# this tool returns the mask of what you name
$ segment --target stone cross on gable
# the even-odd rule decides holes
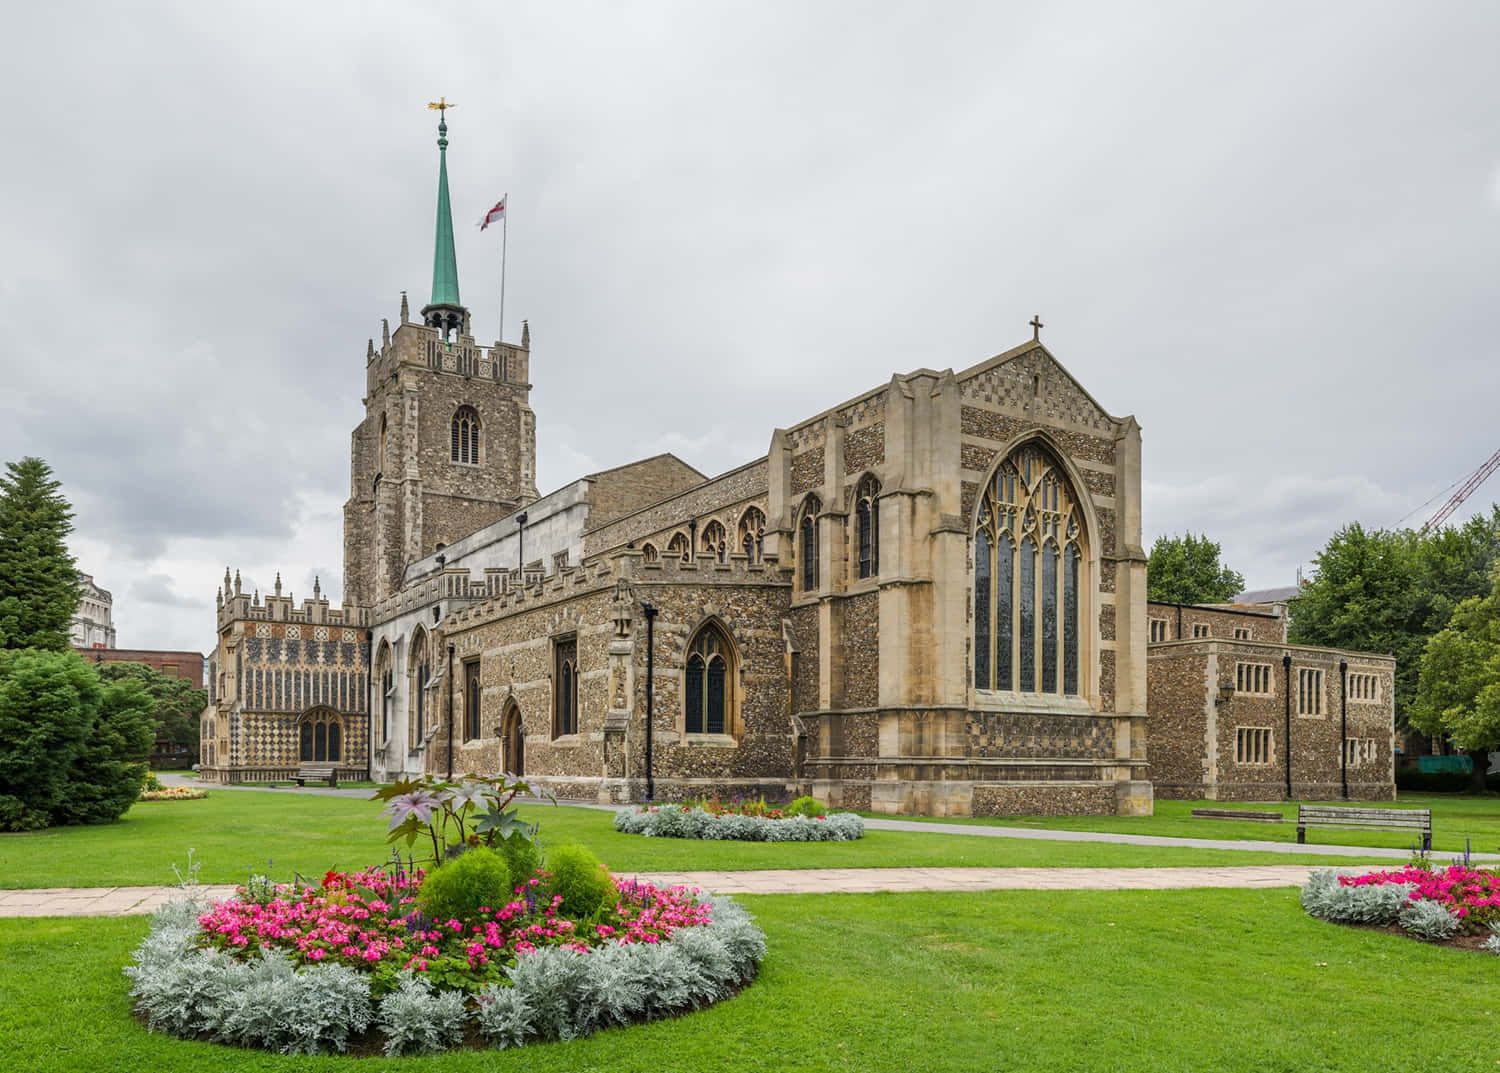
[[[1034,341],[1039,341],[1039,334],[1041,329],[1045,325],[1039,320],[1039,315],[1035,315],[1029,323],[1034,328]]]

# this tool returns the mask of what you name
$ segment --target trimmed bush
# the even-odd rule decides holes
[[[1460,921],[1442,904],[1428,900],[1409,901],[1400,908],[1397,922],[1406,931],[1422,941],[1441,942],[1449,939],[1460,929]]]
[[[858,815],[851,813],[833,813],[822,819],[813,819],[800,815],[781,819],[733,814],[714,815],[701,808],[675,805],[624,808],[616,813],[613,825],[618,832],[654,837],[750,841],[793,841],[797,842],[852,841],[864,836],[864,822]]]
[[[512,885],[518,886],[531,878],[541,865],[541,854],[536,842],[520,833],[513,833],[508,837],[497,842],[495,847],[504,858],[509,868]]]
[[[1412,886],[1401,883],[1347,886],[1339,883],[1339,873],[1332,869],[1321,869],[1312,873],[1301,893],[1301,904],[1310,915],[1335,923],[1388,925],[1396,923],[1402,907],[1408,902]]]
[[[800,815],[811,819],[825,817],[828,812],[828,808],[812,796],[802,796],[792,801],[785,810],[788,815]]]
[[[595,917],[604,909],[614,906],[618,898],[618,889],[613,878],[594,855],[581,844],[567,843],[549,850],[546,857],[547,870],[552,874],[549,886],[551,893],[562,897],[561,910],[565,915],[575,920],[587,920]]]
[[[513,899],[511,873],[503,856],[485,847],[477,847],[442,865],[426,876],[421,887],[419,902],[422,912],[432,920],[442,922],[454,919],[464,922],[475,919],[483,908],[498,908]]]

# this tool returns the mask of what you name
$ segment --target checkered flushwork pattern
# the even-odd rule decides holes
[[[1026,409],[1036,418],[1066,423],[1103,432],[1111,427],[1110,420],[1088,397],[1076,383],[1043,350],[1035,349],[963,381],[960,387],[962,398],[982,402],[1008,409]],[[1035,377],[1040,377],[1040,393],[1035,392]]]
[[[970,756],[989,758],[1029,758],[1108,759],[1113,753],[1113,728],[1110,719],[1090,716],[1070,716],[1018,713],[973,712],[968,715],[966,725]]]

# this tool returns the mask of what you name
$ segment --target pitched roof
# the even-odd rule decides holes
[[[1299,585],[1294,585],[1258,590],[1248,590],[1235,595],[1231,602],[1235,604],[1257,604],[1283,602],[1297,598],[1301,591]]]

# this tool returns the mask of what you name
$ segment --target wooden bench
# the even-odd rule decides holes
[[[1195,808],[1190,811],[1193,818],[1206,818],[1220,820],[1237,820],[1264,823],[1281,823],[1284,818],[1280,812],[1236,809]]]
[[[309,765],[305,764],[300,766],[297,773],[294,777],[297,786],[302,787],[308,781],[326,781],[329,787],[337,787],[337,781],[335,765]]]
[[[1419,832],[1422,837],[1422,850],[1431,851],[1431,809],[1398,809],[1362,808],[1310,805],[1299,805],[1297,823],[1297,842],[1305,845],[1305,832],[1308,827],[1337,828],[1349,828]]]

